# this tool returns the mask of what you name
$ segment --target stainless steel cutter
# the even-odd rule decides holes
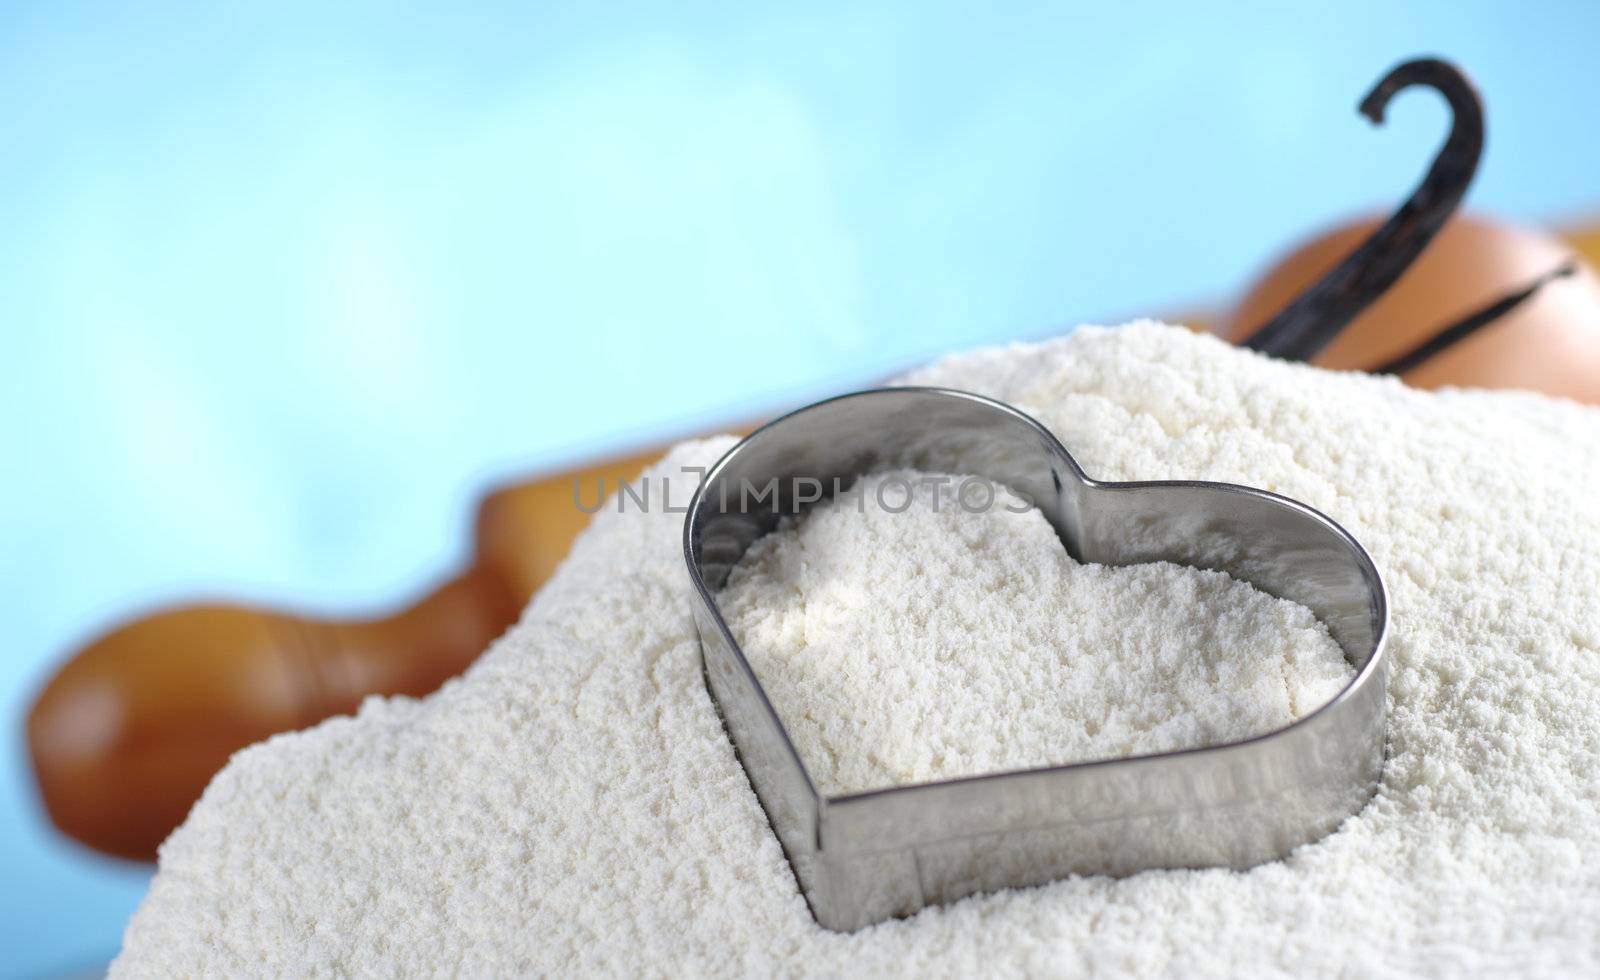
[[[840,396],[785,415],[739,442],[706,475],[686,515],[684,544],[708,689],[818,923],[847,931],[978,892],[1039,884],[1070,875],[1124,875],[1151,868],[1251,867],[1323,837],[1364,806],[1374,791],[1384,761],[1387,601],[1381,575],[1363,548],[1332,520],[1303,504],[1269,492],[1226,484],[1187,481],[1111,483],[1089,479],[1051,432],[1013,407],[976,395],[942,388],[889,388]],[[1076,560],[1116,565],[1165,560],[1227,573],[1264,591],[1305,605],[1325,624],[1358,673],[1338,697],[1292,725],[1266,735],[1223,745],[1080,764],[1052,766],[831,796],[819,793],[758,679],[718,611],[715,597],[749,544],[823,495],[841,492],[863,473],[898,467],[988,478],[1032,499]]]

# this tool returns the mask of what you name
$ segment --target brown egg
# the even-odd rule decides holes
[[[1314,364],[1337,369],[1371,369],[1411,350],[1442,328],[1516,291],[1571,259],[1578,264],[1576,274],[1551,281],[1516,309],[1401,375],[1407,383],[1424,388],[1447,386],[1528,389],[1600,405],[1600,281],[1569,245],[1547,234],[1473,216],[1454,216],[1409,270],[1312,360]],[[1359,221],[1319,236],[1275,265],[1217,325],[1217,332],[1238,343],[1356,247],[1381,221],[1375,218]]]

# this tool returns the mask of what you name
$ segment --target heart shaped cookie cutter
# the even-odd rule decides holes
[[[1355,538],[1319,512],[1280,495],[1235,485],[1189,481],[1114,483],[1091,480],[1052,433],[1028,416],[998,401],[946,388],[887,388],[835,397],[780,417],[741,441],[706,473],[686,513],[684,543],[707,684],[737,753],[819,925],[844,932],[978,892],[1039,884],[1076,874],[1124,875],[1151,868],[1252,867],[1324,837],[1371,798],[1384,765],[1387,601],[1380,572]],[[1040,509],[1075,560],[1114,565],[1166,561],[1220,571],[1311,609],[1343,650],[1357,675],[1332,701],[1283,729],[1237,742],[1164,753],[998,773],[831,796],[821,795],[716,604],[716,594],[751,543],[826,494],[842,492],[861,474],[900,467],[981,477],[1011,487]]]

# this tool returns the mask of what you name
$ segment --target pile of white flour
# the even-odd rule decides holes
[[[1393,606],[1390,755],[1379,797],[1331,837],[1254,871],[1153,871],[1125,879],[1088,878],[969,899],[844,936],[815,927],[703,688],[680,548],[682,513],[603,513],[517,625],[462,677],[426,700],[370,700],[359,713],[239,753],[162,849],[161,869],[129,928],[115,975],[726,974],[1268,975],[1273,973],[1600,976],[1600,438],[1600,412],[1531,395],[1410,391],[1395,381],[1276,363],[1176,329],[1140,325],[1108,331],[1086,328],[1059,342],[958,356],[916,374],[914,381],[970,389],[1014,403],[1054,429],[1091,475],[1114,479],[1200,477],[1264,486],[1307,502],[1350,528],[1385,569]],[[731,439],[679,446],[657,474],[713,462]]]
[[[961,499],[959,476],[900,471],[875,474],[755,543],[730,577],[718,604],[822,793],[833,795],[901,784],[1219,744],[1280,729],[1332,699],[1355,676],[1342,651],[1309,610],[1221,574],[1165,563],[1115,568],[1074,562],[1043,515],[1005,489]]]

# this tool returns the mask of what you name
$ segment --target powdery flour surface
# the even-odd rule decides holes
[[[1079,331],[1063,341],[952,357],[909,380],[975,390],[1016,404],[1052,428],[1094,477],[1223,479],[1275,489],[1324,510],[1357,535],[1385,569],[1393,606],[1390,756],[1379,798],[1327,839],[1253,871],[1162,871],[1116,880],[1093,878],[974,898],[844,936],[815,927],[703,690],[680,550],[681,513],[601,515],[518,624],[461,678],[424,700],[370,699],[361,712],[239,752],[162,850],[160,871],[129,928],[116,976],[624,973],[645,975],[850,973],[1240,976],[1280,973],[1600,975],[1600,419],[1600,412],[1531,395],[1409,391],[1396,382],[1272,362],[1180,330],[1148,325]],[[712,463],[731,439],[681,445],[656,474]]]
[[[833,795],[900,784],[1218,744],[1280,729],[1332,699],[1355,676],[1342,651],[1307,608],[1269,596],[1224,574],[1164,563],[1115,568],[1074,562],[1040,512],[1006,490],[971,483],[964,502],[961,476],[900,471],[873,475],[753,544],[719,596],[719,606],[823,793]]]

